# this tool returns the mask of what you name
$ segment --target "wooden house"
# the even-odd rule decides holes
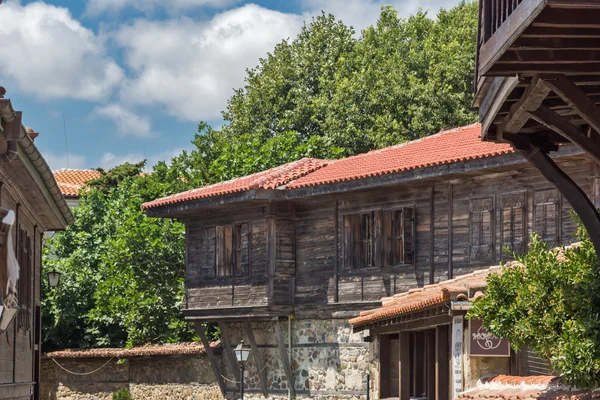
[[[202,337],[204,323],[219,323],[224,354],[230,361],[230,369],[220,369],[215,359],[212,363],[224,393],[238,392],[239,372],[232,350],[241,339],[251,344],[252,353],[246,381],[247,392],[271,396],[324,395],[342,398],[365,394],[369,367],[372,381],[378,381],[377,363],[371,363],[381,343],[366,330],[354,333],[348,319],[381,305],[381,299],[493,266],[509,258],[505,248],[524,252],[530,232],[535,232],[551,245],[572,242],[576,226],[570,215],[571,204],[526,159],[509,145],[481,141],[481,126],[477,124],[444,131],[423,139],[335,161],[304,159],[256,174],[162,198],[142,205],[148,216],[181,219],[186,223],[186,293],[183,314],[196,323]],[[600,204],[600,183],[594,173],[594,162],[576,146],[562,146],[552,159],[575,180],[595,204]]]
[[[475,105],[479,110],[484,140],[510,143],[527,157],[536,168],[551,182],[572,205],[584,223],[598,254],[600,254],[600,218],[595,205],[590,202],[583,189],[552,161],[549,153],[556,151],[561,144],[574,143],[596,161],[600,162],[600,68],[600,2],[592,0],[480,0]]]
[[[4,98],[5,90],[0,87],[0,216],[5,217],[9,213],[13,215],[12,220],[3,218],[1,223],[2,246],[0,268],[0,295],[2,299],[3,314],[0,323],[0,399],[39,399],[39,378],[41,334],[41,258],[43,235],[47,230],[62,230],[73,221],[73,217],[48,166],[33,141],[38,134],[22,125],[22,112],[14,110],[10,99]],[[20,267],[19,276],[14,288],[5,286],[11,279],[7,274],[7,254],[11,245]],[[10,312],[6,307],[9,299],[15,302]],[[18,309],[12,320],[6,319]]]

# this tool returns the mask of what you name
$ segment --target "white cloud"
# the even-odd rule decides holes
[[[168,1],[162,0],[89,0],[86,9],[86,14],[95,15],[104,12],[117,12],[126,8],[133,8],[145,12],[149,12],[158,8],[162,8],[168,11],[176,11],[202,7],[223,8],[229,6],[238,2],[240,0],[172,0]]]
[[[86,157],[76,154],[69,154],[67,159],[66,153],[61,154],[57,154],[50,151],[42,151],[42,155],[46,161],[49,166],[51,170],[56,170],[64,168],[81,169],[87,167]]]
[[[107,152],[102,155],[99,164],[100,168],[109,169],[126,162],[133,163],[137,163],[147,158],[147,162],[145,170],[150,171],[154,165],[155,165],[160,161],[166,161],[168,164],[172,158],[180,154],[184,150],[181,148],[176,149],[172,149],[146,155],[141,152],[135,152],[117,155],[111,152]]]
[[[194,121],[215,119],[219,117],[234,89],[242,86],[246,68],[256,66],[260,57],[264,57],[282,39],[295,36],[301,27],[303,18],[298,15],[281,13],[253,5],[248,5],[216,15],[211,21],[199,22],[184,18],[161,21],[138,20],[134,23],[121,29],[116,36],[117,43],[124,48],[126,64],[134,73],[133,78],[122,86],[121,99],[128,104],[159,105],[165,108],[156,110],[184,120]]]
[[[141,116],[117,104],[108,104],[110,105],[100,106],[95,108],[92,113],[94,115],[106,117],[114,121],[117,127],[118,132],[122,134],[132,135],[137,137],[144,138],[154,136],[151,127],[150,119],[145,116]]]
[[[312,15],[317,15],[322,11],[333,14],[339,21],[340,19],[347,25],[352,25],[358,33],[367,27],[377,22],[382,6],[386,5],[390,5],[398,11],[399,16],[403,17],[407,17],[416,13],[421,8],[429,11],[431,16],[435,16],[440,8],[450,8],[458,5],[458,0],[301,0],[301,4],[304,10]]]
[[[0,57],[0,79],[11,93],[10,83],[14,83],[20,90],[46,98],[70,98],[90,100],[99,99],[110,94],[123,75],[122,69],[108,57],[101,38],[75,20],[67,9],[39,2],[23,5],[12,1],[2,5],[0,12],[0,43],[2,43],[2,57]]]

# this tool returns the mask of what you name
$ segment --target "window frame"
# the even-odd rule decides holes
[[[496,195],[494,194],[487,196],[483,196],[471,198],[469,200],[469,263],[483,262],[496,260],[496,218],[497,208]],[[474,233],[474,203],[480,201],[486,201],[491,200],[492,207],[489,211],[490,219],[490,244],[482,244],[481,241],[484,235],[484,230],[482,225],[480,228],[478,245],[473,243]],[[488,255],[484,257],[476,257],[480,249],[485,246],[489,246]],[[481,224],[483,225],[483,211],[481,211]]]
[[[561,235],[562,233],[562,195],[559,190],[554,187],[547,187],[534,190],[532,193],[532,221],[531,232],[539,235],[541,241],[548,243],[550,247],[560,246],[562,239]],[[551,203],[536,203],[536,193],[553,191],[557,194],[557,198],[554,204],[556,213],[556,221],[555,223],[556,235],[554,243],[552,243],[536,231],[537,216],[539,211],[539,206],[546,206]],[[543,224],[547,226],[547,220],[545,215]]]
[[[342,258],[341,262],[343,271],[347,274],[353,274],[365,271],[392,269],[411,267],[416,266],[416,204],[411,203],[396,206],[340,213],[341,221],[341,236]],[[355,267],[349,266],[348,258],[350,254],[355,252],[355,242],[353,239],[353,247],[348,250],[347,245],[345,228],[346,222],[346,218],[358,216],[361,219],[364,215],[371,215],[371,223],[370,247],[371,251],[372,265],[360,265]],[[385,222],[383,217],[380,222],[382,226],[378,226],[377,216],[378,212],[384,214],[388,212],[392,214],[392,230],[390,238],[391,243],[388,243],[388,238],[384,237],[377,229],[382,229]],[[401,262],[395,262],[395,250],[396,242],[399,240],[394,227],[398,212],[401,216],[401,224],[402,249]],[[410,249],[407,249],[406,242],[406,235],[405,223],[406,209],[412,210],[412,223]],[[412,252],[412,262],[406,263],[406,256],[407,252]],[[362,221],[360,221],[361,228],[362,230]],[[350,236],[355,236],[352,232]]]
[[[252,255],[252,222],[248,220],[234,222],[229,224],[213,224],[200,227],[200,231],[210,230],[214,230],[213,257],[212,274],[209,276],[203,272],[206,269],[203,262],[204,254],[204,245],[200,242],[200,260],[199,264],[200,272],[200,282],[211,282],[223,280],[238,279],[245,279],[251,277]],[[227,259],[231,260],[231,273],[226,275],[219,275],[218,256],[219,248],[218,244],[219,228],[225,229],[229,228],[231,232],[231,256]],[[236,234],[237,230],[236,227],[240,227],[240,232],[243,224],[247,224],[247,263],[246,270],[240,273],[236,273],[235,269],[240,269],[233,263],[237,263],[238,257],[240,260],[240,266],[243,258],[241,252],[243,248],[240,241],[240,249],[237,248]],[[202,233],[199,241],[202,241]]]
[[[512,259],[509,255],[505,253],[504,249],[506,245],[511,245],[512,250],[514,251],[514,234],[515,226],[512,225],[515,223],[512,213],[517,208],[510,206],[511,213],[511,233],[511,243],[505,242],[504,227],[504,212],[506,209],[503,204],[504,200],[511,197],[521,196],[523,205],[521,208],[522,218],[521,229],[522,227],[522,235],[521,250],[516,252],[522,253],[526,251],[529,237],[528,226],[529,205],[528,202],[529,198],[527,189],[520,191],[508,192],[501,195],[499,199],[499,204],[497,212],[499,212],[499,231],[501,247],[500,250],[501,260]]]

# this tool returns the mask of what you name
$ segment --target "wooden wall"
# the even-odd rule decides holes
[[[502,250],[504,227],[510,212],[504,208],[511,204],[524,213],[522,236],[527,237],[534,227],[534,202],[556,189],[528,163],[406,183],[375,187],[364,190],[304,198],[248,207],[241,204],[219,211],[205,211],[188,220],[188,308],[236,307],[287,303],[282,299],[293,289],[292,304],[299,308],[337,303],[356,303],[373,302],[411,288],[441,281],[479,269],[497,264],[508,257]],[[349,269],[345,267],[343,237],[344,215],[371,211],[395,209],[401,207],[412,207],[414,211],[414,263],[410,265]],[[203,282],[198,275],[197,254],[198,228],[244,220],[252,221],[252,244],[251,277],[219,278]],[[583,155],[560,158],[559,164],[590,196],[598,190],[593,163]],[[286,270],[282,266],[280,253],[271,247],[282,241],[272,232],[283,225],[290,228],[295,220],[293,259]],[[570,205],[557,195],[557,233],[562,244],[574,241],[575,225],[569,213]],[[472,246],[474,219],[483,216],[491,221],[491,232],[485,232],[484,245]],[[554,204],[545,209],[552,214]],[[281,279],[289,275],[292,281]]]
[[[35,374],[35,360],[39,355],[39,351],[36,351],[36,340],[39,344],[41,326],[36,319],[36,311],[40,306],[41,253],[43,228],[36,219],[33,207],[27,201],[27,194],[22,192],[10,182],[4,181],[0,187],[0,206],[16,211],[17,218],[12,230],[13,245],[17,246],[17,234],[19,226],[23,232],[23,237],[28,236],[31,242],[31,249],[29,271],[25,270],[27,263],[21,263],[21,279],[30,278],[25,282],[19,285],[19,303],[28,305],[29,310],[20,310],[5,334],[1,336],[0,345],[0,396],[3,392],[2,384],[22,383],[27,384],[36,381]],[[24,285],[28,286],[29,300],[24,299]],[[29,389],[22,391],[29,393]]]

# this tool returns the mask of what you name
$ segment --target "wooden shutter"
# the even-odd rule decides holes
[[[534,232],[540,236],[541,240],[547,242],[550,247],[558,246],[560,239],[560,195],[556,189],[536,191],[534,194]]]
[[[290,274],[295,274],[295,222],[291,220],[286,220],[278,219],[276,225],[276,256],[277,260],[276,269],[277,273]]]
[[[502,197],[501,227],[502,231],[502,254],[504,259],[510,256],[506,251],[507,248],[518,253],[523,253],[525,250],[526,237],[525,226],[526,219],[525,194],[516,194]]]
[[[384,254],[383,261],[383,266],[390,266],[394,265],[394,239],[393,235],[394,219],[394,211],[382,211],[382,231],[381,235],[383,243],[381,247]]]
[[[484,199],[476,199],[471,201],[470,214],[471,243],[470,250],[470,256],[471,260],[484,259],[493,259],[493,238],[494,234],[493,223],[493,198],[486,198]]]
[[[249,235],[250,230],[248,222],[234,225],[233,235],[234,259],[233,263],[234,267],[234,275],[240,276],[247,275],[249,271],[250,252],[250,242]]]
[[[233,230],[231,225],[216,226],[216,264],[217,276],[231,276],[233,272]]]
[[[360,235],[360,215],[356,214],[352,215],[344,215],[344,267],[347,269],[352,269],[359,268],[361,250]]]
[[[403,219],[403,263],[409,265],[414,263],[414,254],[415,240],[414,236],[415,232],[414,209],[412,208],[406,207],[402,209]]]
[[[200,270],[202,279],[207,279],[214,278],[216,274],[216,270],[215,257],[216,257],[215,248],[216,228],[212,227],[210,228],[202,228],[200,236]]]
[[[360,244],[357,246],[358,252],[358,258],[360,261],[360,267],[370,267],[374,265],[374,223],[373,219],[374,213],[371,212],[360,215],[360,231],[356,241]]]

